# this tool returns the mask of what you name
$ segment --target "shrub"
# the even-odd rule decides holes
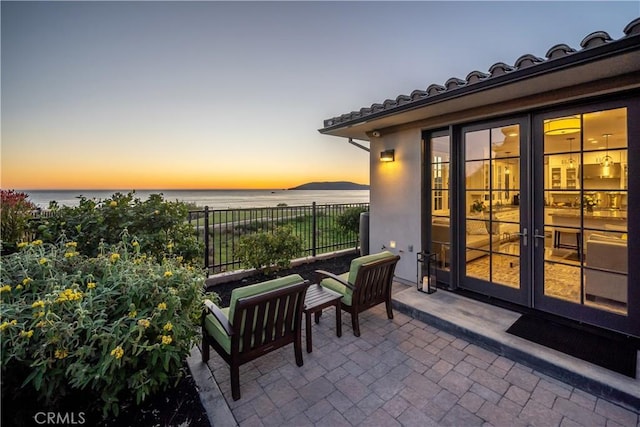
[[[243,266],[262,270],[266,273],[276,270],[289,267],[292,259],[300,256],[303,250],[303,243],[301,238],[293,234],[293,228],[284,226],[286,227],[277,227],[272,233],[265,231],[261,231],[256,233],[242,236],[235,251],[236,258],[240,260]]]
[[[337,217],[336,221],[339,228],[346,232],[350,232],[355,233],[357,236],[359,232],[360,214],[369,210],[365,207],[352,207],[347,209]]]
[[[28,200],[28,194],[11,190],[0,190],[0,238],[2,241],[3,248],[15,248],[15,245],[26,238],[25,234],[28,228],[28,223],[32,215],[32,211],[36,209],[36,206]]]
[[[87,257],[78,252],[76,242],[63,242],[53,245],[35,241],[30,244],[23,243],[19,252],[2,258],[0,298],[1,310],[0,328],[2,352],[1,360],[3,397],[19,392],[15,387],[33,388],[44,403],[51,405],[66,395],[80,392],[91,395],[103,404],[103,415],[118,413],[120,400],[134,398],[138,404],[151,394],[168,386],[178,379],[184,360],[197,338],[197,323],[201,313],[204,279],[202,272],[181,263],[178,257],[168,256],[158,262],[140,252],[140,246],[125,234],[122,243],[112,246],[100,245],[97,257]]]
[[[188,221],[188,208],[185,203],[164,201],[162,194],[152,194],[144,201],[134,197],[134,192],[126,194],[116,193],[106,200],[102,201],[81,197],[77,207],[64,206],[57,208],[54,203],[55,213],[52,217],[42,219],[33,227],[37,238],[52,244],[63,234],[70,240],[77,242],[79,251],[90,256],[97,256],[101,243],[115,244],[120,241],[124,229],[137,240],[140,246],[140,251],[157,257],[167,250],[176,255],[182,256],[185,261],[202,265],[204,252],[203,243],[198,241],[195,229]]]

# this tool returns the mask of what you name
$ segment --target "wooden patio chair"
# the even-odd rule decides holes
[[[376,254],[368,255],[352,260],[349,272],[340,275],[336,275],[322,270],[317,270],[318,280],[322,279],[319,284],[343,295],[340,303],[342,310],[351,313],[353,331],[355,336],[360,337],[359,319],[358,314],[378,304],[385,303],[388,318],[393,319],[391,292],[395,268],[400,257],[387,251]]]
[[[298,366],[303,366],[301,337],[302,317],[305,297],[309,282],[297,274],[235,289],[231,293],[230,306],[222,309],[206,299],[202,319],[202,360],[206,363],[209,359],[209,345],[230,365],[232,396],[234,400],[240,399],[239,367],[244,364],[272,351],[293,343],[296,362]]]

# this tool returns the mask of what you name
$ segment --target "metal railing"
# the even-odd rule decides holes
[[[203,241],[205,249],[204,267],[212,274],[241,268],[241,261],[235,257],[235,249],[244,235],[261,231],[271,232],[279,226],[291,226],[294,234],[302,239],[304,256],[315,256],[319,254],[357,247],[358,243],[357,233],[344,231],[338,225],[338,217],[348,209],[359,207],[366,211],[370,208],[368,203],[317,205],[314,201],[313,205],[213,210],[206,208],[189,212],[189,221],[195,228],[199,241]]]

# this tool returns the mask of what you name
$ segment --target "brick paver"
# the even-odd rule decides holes
[[[343,337],[335,336],[335,315],[333,310],[326,310],[319,325],[313,324],[314,347],[312,353],[303,353],[304,367],[296,367],[292,346],[287,347],[242,366],[240,370],[242,399],[235,402],[231,399],[228,366],[213,351],[209,364],[238,424],[242,426],[351,426],[355,425],[374,426],[570,426],[583,425],[606,426],[640,426],[639,413],[628,410],[530,369],[512,360],[422,323],[396,311],[393,320],[388,320],[382,305],[360,315],[361,338],[353,337],[349,314],[343,316]]]

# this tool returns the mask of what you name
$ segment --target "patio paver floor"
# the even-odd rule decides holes
[[[208,365],[238,425],[243,426],[432,426],[521,426],[534,425],[557,426],[592,425],[613,426],[640,426],[639,413],[621,407],[550,377],[512,360],[394,310],[394,320],[387,320],[383,304],[361,314],[361,338],[353,336],[349,315],[342,316],[343,336],[339,339],[335,333],[335,314],[333,309],[325,309],[319,325],[313,324],[313,353],[303,352],[304,367],[297,367],[291,345],[240,367],[242,399],[232,401],[228,365],[213,351]]]

